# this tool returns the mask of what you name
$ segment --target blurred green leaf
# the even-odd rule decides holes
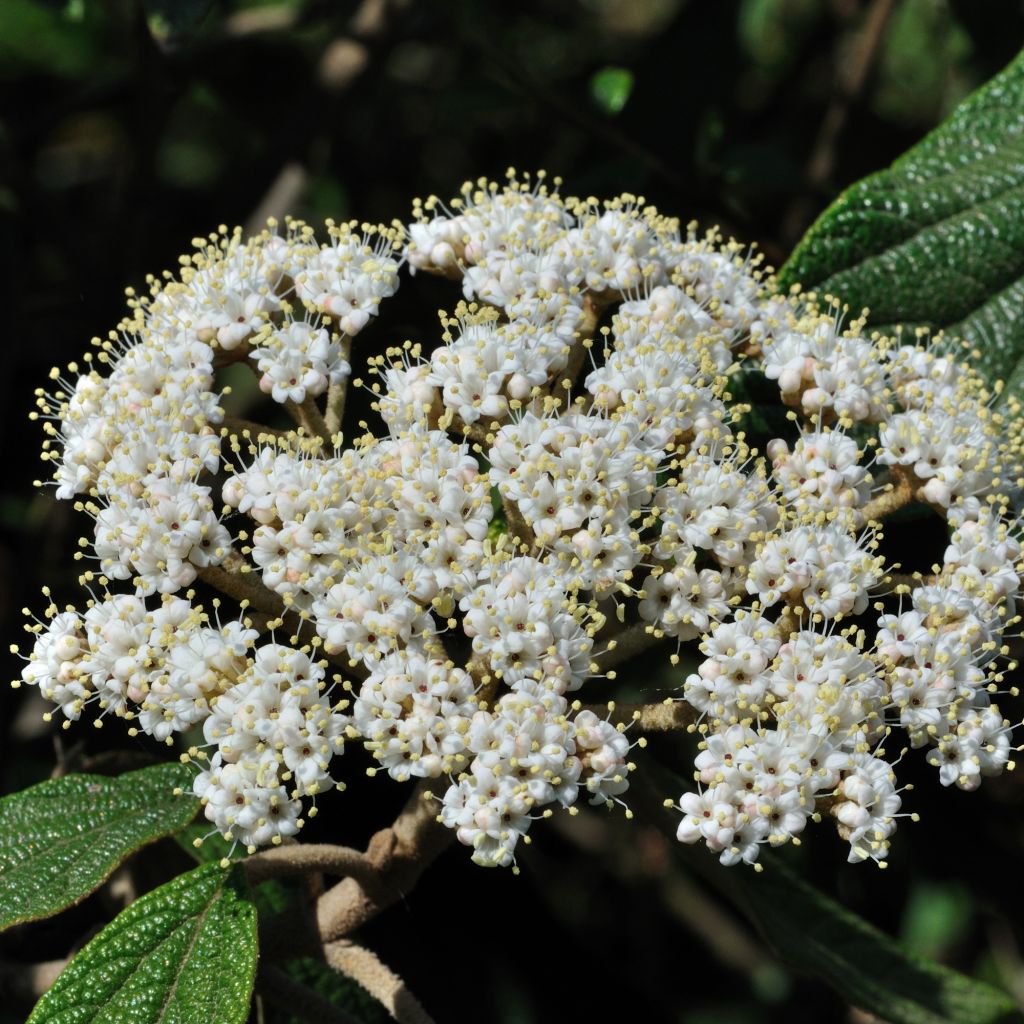
[[[982,352],[981,369],[991,378],[1021,378],[1020,360],[1024,349],[1024,57],[1022,53],[999,75],[961,104],[946,121],[887,169],[874,174],[849,188],[825,211],[801,241],[779,275],[783,288],[796,283],[837,296],[856,310],[866,306],[871,310],[870,326],[883,330],[901,322],[927,325],[967,339]]]
[[[592,98],[601,110],[610,115],[617,114],[626,106],[634,85],[634,74],[627,69],[619,67],[607,67],[593,74],[590,84]]]
[[[951,884],[935,884],[917,880],[911,887],[903,916],[900,939],[911,950],[924,956],[939,958],[971,928],[973,910],[970,894],[962,886]]]
[[[182,875],[135,901],[77,954],[36,1006],[27,1024],[242,1024],[248,1017],[257,956],[257,917],[241,870],[206,865]]]
[[[764,872],[738,870],[739,905],[752,918],[765,938],[783,960],[800,970],[822,977],[854,1005],[895,1024],[1010,1024],[1022,1018],[1007,994],[936,963],[906,952],[897,942],[800,879],[775,858],[766,858]]]
[[[826,13],[822,5],[815,0],[742,0],[737,16],[737,30],[738,42],[750,55],[757,64],[774,73],[780,73],[789,67],[798,57],[804,37]]]
[[[0,800],[0,928],[52,915],[79,902],[96,889],[124,859],[145,845],[184,827],[196,814],[200,802],[189,793],[174,793],[176,787],[190,788],[191,776],[181,764],[159,764],[119,776],[73,775],[46,781]]]
[[[970,37],[953,16],[948,3],[931,0],[906,0],[895,7],[882,47],[871,104],[873,110],[888,120],[933,124],[969,90],[964,78],[964,64],[971,51]]]
[[[197,32],[216,1],[214,0],[144,0],[143,4],[150,33],[159,46],[168,50],[176,49]]]
[[[163,181],[176,187],[195,189],[209,189],[221,178],[230,164],[231,156],[248,150],[244,130],[218,93],[205,83],[194,83],[175,106],[167,120],[156,156],[157,172]]]
[[[329,218],[340,220],[350,216],[350,200],[343,183],[335,177],[323,175],[312,178],[309,184],[307,199],[308,219],[314,223],[319,223]]]
[[[64,14],[50,6],[33,0],[1,0],[0,5],[0,78],[16,78],[27,71],[44,73],[60,77],[80,77],[94,73],[100,54],[100,40],[91,23],[87,23],[71,8]]]

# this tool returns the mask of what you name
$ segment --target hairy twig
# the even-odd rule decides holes
[[[324,420],[326,430],[331,438],[340,430],[346,402],[348,382],[347,374],[337,382],[330,385],[328,391],[326,409]],[[340,340],[341,351],[340,355],[347,363],[350,359],[352,338],[347,334],[342,334]]]
[[[790,635],[802,629],[804,608],[796,609],[788,605],[784,607],[781,615],[776,621],[776,626],[780,636],[783,641],[789,641]]]
[[[328,430],[324,417],[312,395],[308,395],[300,405],[288,399],[284,404],[285,408],[299,427],[303,429],[310,438],[320,438],[328,448],[332,446],[332,432]]]
[[[325,945],[324,953],[328,964],[355,981],[384,1006],[399,1024],[434,1024],[433,1020],[403,981],[370,950],[348,940],[343,939]]]
[[[867,503],[862,510],[866,522],[880,521],[913,501],[915,494],[915,481],[912,473],[902,467],[895,466],[892,471],[892,481],[884,491]]]
[[[218,345],[214,347],[213,362],[213,368],[217,370],[234,363],[243,361],[250,355],[252,348],[250,340],[246,340],[232,349],[224,349]]]
[[[698,714],[692,706],[681,700],[669,698],[662,702],[645,704],[612,702],[606,705],[585,705],[582,710],[588,710],[601,717],[606,717],[614,724],[633,724],[640,732],[660,732],[686,729],[696,721]]]
[[[502,506],[510,535],[518,541],[529,548],[533,547],[535,540],[532,530],[519,509],[517,503],[502,496]]]
[[[196,574],[202,581],[238,601],[247,601],[249,605],[256,610],[275,617],[284,616],[288,610],[282,598],[265,587],[260,580],[259,575],[249,564],[239,552],[232,550],[227,557],[220,565],[199,567]]]
[[[243,437],[247,436],[253,440],[257,440],[262,436],[268,436],[278,438],[292,438],[291,434],[286,431],[277,430],[243,418],[231,416],[224,416],[221,426],[227,430],[229,434],[233,434]]]
[[[628,660],[665,639],[664,635],[659,635],[652,626],[646,623],[637,623],[628,627],[612,638],[599,650],[593,652],[593,659],[602,670],[611,668]]]
[[[571,385],[575,384],[585,361],[587,353],[605,305],[591,291],[584,296],[582,309],[583,313],[565,370],[558,375],[560,379],[569,381]]]
[[[319,873],[353,878],[371,886],[379,875],[378,871],[368,860],[365,854],[355,849],[331,844],[312,844],[290,843],[261,851],[250,856],[242,862],[250,883],[255,884],[270,878]]]
[[[368,886],[353,878],[347,878],[326,892],[317,903],[317,918],[320,935],[325,942],[342,938],[399,900],[412,888],[429,865],[454,840],[454,833],[436,822],[436,800],[441,789],[447,786],[447,780],[425,780],[419,784],[392,826],[374,834],[365,856],[379,873],[373,884]]]
[[[922,586],[931,586],[937,584],[941,578],[941,574],[923,574],[919,572],[911,573],[899,573],[893,572],[886,575],[885,581],[897,587],[903,586],[913,589]]]

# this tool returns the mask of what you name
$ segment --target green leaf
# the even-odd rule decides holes
[[[203,818],[189,825],[175,834],[174,838],[178,845],[199,864],[218,863],[231,857],[234,844],[224,839],[220,833],[212,832],[210,824]],[[201,840],[197,846],[196,840]]]
[[[160,764],[114,777],[91,775],[72,775],[44,782],[0,800],[0,928],[49,916],[78,902],[97,889],[122,861],[146,844],[177,831],[192,821],[200,802],[190,794],[191,774],[180,764]],[[176,786],[190,791],[176,796]]]
[[[634,81],[634,74],[627,69],[619,67],[606,67],[594,74],[591,79],[591,95],[598,107],[606,113],[611,115],[618,114],[625,106],[633,89]]]
[[[101,52],[98,39],[92,23],[83,28],[79,18],[64,17],[50,5],[33,0],[4,0],[0,5],[0,79],[13,78],[30,72],[72,78],[95,74],[96,61]]]
[[[974,921],[974,907],[970,893],[965,886],[955,883],[933,883],[919,879],[911,883],[903,915],[900,938],[904,945],[922,955],[930,957],[941,956],[972,929]]]
[[[225,871],[216,865],[204,865],[182,875],[135,901],[76,955],[34,1009],[27,1024],[243,1024],[247,1019],[257,960],[257,920],[240,867]]]
[[[814,223],[779,274],[783,288],[799,283],[806,288],[835,295],[858,312],[865,306],[871,310],[870,326],[884,331],[899,322],[941,328],[974,344],[982,353],[981,369],[992,379],[1009,377],[1024,354],[1024,52],[1001,73],[967,99],[940,126],[888,168],[848,188]]]
[[[765,870],[760,873],[741,869],[738,873],[739,903],[781,958],[794,967],[821,977],[854,1005],[895,1024],[1009,1024],[1023,1020],[1010,998],[996,989],[929,960],[907,953],[897,942],[800,879],[775,858],[766,858]]]

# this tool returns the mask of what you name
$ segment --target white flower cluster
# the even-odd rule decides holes
[[[794,295],[780,295],[752,252],[662,216],[634,195],[602,203],[511,177],[507,184],[469,183],[448,207],[435,198],[416,204],[407,230],[329,224],[325,245],[297,221],[249,240],[222,230],[144,297],[77,379],[55,373],[60,391],[40,395],[58,498],[76,496],[95,519],[99,585],[125,580],[135,591],[95,597],[83,614],[49,605],[21,677],[74,720],[90,702],[160,740],[181,742],[200,769],[194,785],[215,828],[253,848],[296,834],[303,800],[336,785],[330,763],[346,742],[359,742],[394,781],[419,780],[438,801],[438,817],[483,865],[511,865],[533,821],[578,802],[622,804],[633,769],[627,733],[687,722],[698,738],[695,790],[681,796],[679,840],[702,841],[726,863],[755,862],[762,847],[796,839],[810,820],[832,817],[854,860],[883,861],[902,805],[887,737],[897,728],[937,766],[941,783],[968,789],[1010,764],[1011,728],[994,700],[1011,668],[1006,643],[1021,586],[1021,531],[1005,493],[1020,473],[1021,440],[977,373],[947,342],[888,340]],[[463,293],[436,340],[417,339],[365,358],[367,391],[381,422],[343,445],[340,427],[354,340],[396,288],[400,264],[461,281]],[[616,663],[662,643],[677,666],[685,644],[694,671],[675,669],[681,707],[607,705]],[[949,521],[952,539],[932,577],[905,573],[886,554],[883,519],[907,505]],[[229,361],[248,366],[298,429],[261,433],[222,414],[216,372]],[[731,392],[751,373],[776,382],[792,426],[758,453]],[[241,619],[215,627],[187,588],[196,580],[242,602]]]

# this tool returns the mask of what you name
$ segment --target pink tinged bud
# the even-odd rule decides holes
[[[847,801],[836,806],[833,811],[834,816],[843,824],[850,828],[858,828],[864,826],[870,819],[870,814],[865,808],[851,801]]]
[[[82,448],[82,454],[84,459],[91,463],[97,463],[103,460],[107,453],[105,447],[98,441],[92,439],[85,442]]]
[[[251,327],[247,323],[234,323],[226,325],[218,329],[216,335],[218,343],[224,350],[232,350],[248,337],[251,332]]]
[[[345,332],[353,337],[359,333],[367,324],[370,318],[370,314],[367,311],[356,309],[347,315],[340,318],[340,325]]]
[[[64,635],[59,638],[54,645],[54,653],[59,660],[64,661],[70,661],[78,657],[81,651],[81,644],[78,638],[73,635]]]
[[[923,489],[923,496],[929,503],[945,507],[949,505],[952,496],[949,486],[936,477],[932,477],[927,483]]]
[[[799,370],[788,368],[784,368],[780,374],[778,380],[780,391],[784,394],[791,394],[799,391],[802,383],[802,378]]]
[[[527,377],[521,373],[516,373],[511,376],[508,382],[507,387],[508,393],[513,399],[522,400],[528,397],[531,391],[531,386]]]
[[[698,669],[698,674],[704,679],[710,681],[714,681],[722,675],[723,671],[722,667],[717,661],[710,660],[702,662]]]
[[[802,395],[802,405],[805,411],[809,413],[815,413],[821,410],[828,402],[828,396],[825,391],[819,388],[811,388]]]
[[[433,265],[440,268],[447,268],[456,264],[456,256],[453,248],[448,242],[438,242],[431,248],[429,256],[429,262]]]
[[[581,530],[572,536],[572,543],[584,558],[592,558],[600,548],[598,540],[591,536],[589,532],[585,530]]]

